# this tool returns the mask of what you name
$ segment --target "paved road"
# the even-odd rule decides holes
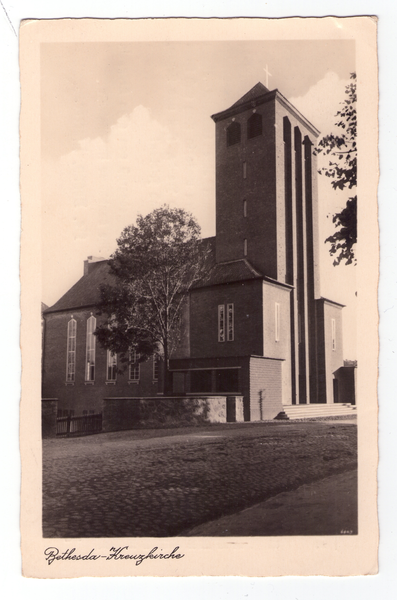
[[[304,484],[295,490],[281,493],[263,502],[239,512],[195,527],[184,534],[191,537],[204,536],[209,537],[232,536],[264,536],[297,535],[302,536],[313,535],[354,535],[358,533],[357,480],[357,470],[334,475],[309,484]]]
[[[43,440],[43,537],[157,537],[178,535],[198,525],[251,506],[275,495],[330,476],[356,469],[356,425],[330,422],[322,422],[249,424],[207,427],[194,430],[147,432],[119,432],[72,439]]]

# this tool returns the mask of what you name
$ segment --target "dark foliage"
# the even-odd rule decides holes
[[[316,154],[328,155],[330,159],[328,166],[323,168],[318,172],[332,179],[331,183],[334,189],[354,189],[357,184],[357,149],[356,140],[357,136],[356,89],[356,74],[352,72],[351,77],[352,81],[346,88],[347,97],[342,104],[342,108],[336,114],[337,120],[335,124],[339,129],[339,134],[329,134],[321,139],[316,150]],[[354,247],[357,241],[357,196],[348,198],[345,209],[333,216],[333,222],[336,227],[336,232],[324,241],[331,244],[330,254],[335,256],[334,265],[339,265],[343,260],[347,264],[356,264],[356,259],[354,253]]]
[[[97,308],[100,314],[105,314],[108,318],[95,332],[101,345],[118,354],[121,364],[129,365],[131,350],[135,351],[139,361],[143,361],[153,354],[157,354],[165,365],[164,391],[168,391],[168,379],[167,375],[168,361],[179,340],[180,326],[183,308],[186,297],[193,284],[204,277],[206,253],[200,238],[200,228],[195,218],[184,210],[163,206],[144,217],[138,216],[136,226],[132,225],[125,228],[117,242],[118,248],[111,258],[110,269],[115,278],[115,284],[101,287],[101,301]]]

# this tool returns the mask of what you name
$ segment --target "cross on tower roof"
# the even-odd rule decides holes
[[[273,76],[272,75],[268,70],[268,66],[266,63],[266,68],[262,69],[265,71],[266,77],[266,84],[265,84],[268,89],[269,89],[269,85],[268,80],[269,76]]]

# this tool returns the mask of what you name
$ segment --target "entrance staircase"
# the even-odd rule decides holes
[[[347,417],[355,417],[357,414],[356,406],[349,404],[327,404],[311,404],[289,405],[283,405],[284,411],[289,420],[320,418],[338,417],[342,416]]]

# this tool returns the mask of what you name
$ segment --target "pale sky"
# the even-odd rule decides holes
[[[190,210],[199,220],[204,238],[215,234],[215,125],[209,116],[229,107],[258,82],[266,83],[265,66],[270,70],[269,89],[279,89],[324,135],[331,130],[351,72],[355,70],[355,54],[354,41],[319,41],[219,42],[62,43],[41,45],[41,98],[43,302],[52,306],[83,274],[83,262],[89,255],[109,257],[116,247],[116,239],[127,225],[135,222],[137,214],[145,214],[165,203]],[[330,216],[344,205],[348,194],[335,194],[327,178],[319,177],[321,295],[349,305],[344,311],[345,332],[344,349],[345,358],[355,358],[355,327],[347,328],[345,324],[354,322],[355,296],[355,267],[333,267],[324,239],[334,231]]]

